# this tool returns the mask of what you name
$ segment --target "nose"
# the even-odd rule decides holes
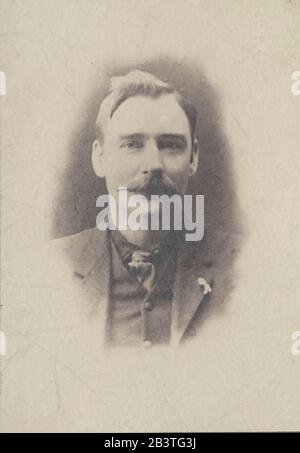
[[[155,141],[156,140],[151,141],[149,140],[146,147],[144,155],[143,166],[143,174],[147,174],[154,171],[162,171],[163,167],[160,150],[159,149]]]

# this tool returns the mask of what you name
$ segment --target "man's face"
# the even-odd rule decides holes
[[[155,98],[140,96],[130,97],[121,104],[114,113],[111,119],[107,121],[104,132],[104,140],[102,146],[96,141],[94,145],[94,152],[93,161],[96,173],[105,176],[108,192],[117,199],[119,187],[127,187],[135,193],[144,193],[140,188],[140,184],[135,184],[145,179],[147,175],[156,174],[167,178],[177,192],[184,194],[186,190],[189,176],[195,172],[197,164],[197,152],[192,145],[189,123],[186,115],[172,94],[168,94]]]

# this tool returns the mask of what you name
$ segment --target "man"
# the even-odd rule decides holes
[[[95,341],[110,346],[142,346],[146,348],[166,344],[177,345],[190,335],[194,334],[201,301],[211,293],[212,267],[207,256],[203,257],[198,243],[186,241],[183,235],[171,227],[169,232],[161,228],[155,229],[118,229],[118,215],[114,220],[113,227],[102,231],[99,226],[72,236],[54,241],[59,249],[63,249],[71,260],[72,276],[65,277],[76,289],[77,306],[85,304],[84,315],[94,327]],[[159,207],[151,201],[151,195],[176,194],[182,196],[187,192],[189,178],[196,173],[198,162],[198,146],[195,134],[196,124],[196,109],[172,87],[149,73],[135,70],[124,76],[113,78],[109,95],[102,101],[96,122],[96,139],[93,144],[92,161],[95,172],[100,178],[105,178],[108,192],[116,201],[116,212],[120,212],[119,199],[120,191],[127,187],[129,197],[142,194],[147,200],[142,215],[149,216]]]

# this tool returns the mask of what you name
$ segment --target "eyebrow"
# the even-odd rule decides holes
[[[144,134],[138,133],[134,133],[132,134],[128,134],[119,136],[118,139],[121,140],[138,139],[143,139],[147,136]]]
[[[171,140],[180,141],[182,144],[187,145],[187,141],[185,135],[181,134],[174,134],[171,133],[167,134],[158,134],[155,138],[158,140]],[[139,133],[134,133],[132,134],[128,134],[122,135],[118,137],[119,140],[138,139],[143,139],[148,137],[148,135],[147,134]]]
[[[172,140],[180,142],[183,145],[187,146],[187,141],[185,135],[181,134],[161,134],[157,137],[160,141],[161,139],[166,140]]]

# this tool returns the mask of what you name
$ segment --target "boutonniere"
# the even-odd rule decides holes
[[[203,277],[199,277],[197,280],[198,285],[203,288],[204,295],[205,295],[212,292],[212,287],[210,285]]]

